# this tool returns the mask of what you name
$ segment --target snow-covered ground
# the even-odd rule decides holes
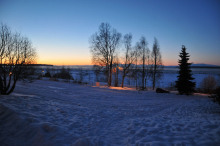
[[[193,96],[178,95],[174,92],[167,94],[158,94],[152,91],[118,90],[115,88],[110,89],[106,87],[94,87],[62,82],[52,81],[38,80],[33,83],[27,84],[18,83],[14,92],[8,96],[0,96],[0,145],[9,146],[17,145],[26,146],[32,145],[35,146],[53,145],[92,146],[128,146],[132,145],[136,146],[175,146],[186,145],[192,146],[196,145],[201,146],[216,146],[220,145],[220,106],[212,102],[212,100],[205,95],[197,94]]]

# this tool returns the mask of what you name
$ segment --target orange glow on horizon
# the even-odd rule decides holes
[[[167,61],[163,61],[163,65],[166,66],[177,66],[178,64],[178,62],[176,60],[174,61],[170,59],[165,60]]]
[[[93,65],[91,60],[87,59],[89,60],[80,59],[76,60],[61,60],[63,59],[57,60],[51,60],[47,59],[49,60],[41,60],[37,61],[37,64],[43,64],[58,65]],[[169,61],[164,61],[163,64],[165,66],[178,66],[178,62],[177,61],[167,60]],[[206,63],[208,64],[219,65],[216,63],[217,64],[211,63]],[[198,62],[194,62],[192,63],[196,63]],[[120,67],[119,69],[121,69]]]
[[[36,63],[40,64],[44,64],[59,65],[93,65],[91,61],[85,61],[87,60],[83,61],[85,60],[79,61],[67,61],[57,60],[59,61],[55,60],[57,61],[49,60],[41,60]],[[165,62],[164,65],[167,66],[176,66],[179,64],[175,62],[176,63],[172,62]]]
[[[37,62],[39,63],[37,64],[43,64],[58,65],[92,65],[91,61],[69,61],[55,60],[56,61],[52,60],[41,60]]]

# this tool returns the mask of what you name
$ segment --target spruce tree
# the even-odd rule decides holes
[[[179,94],[183,94],[190,95],[194,93],[195,91],[194,89],[196,84],[194,84],[196,83],[191,81],[195,79],[192,76],[192,72],[190,66],[193,63],[188,63],[189,57],[191,56],[187,55],[190,53],[186,53],[186,49],[184,45],[183,44],[181,52],[179,56],[181,59],[179,61],[179,69],[181,69],[177,72],[180,74],[176,77],[178,77],[178,80],[176,82],[176,87],[179,93]]]

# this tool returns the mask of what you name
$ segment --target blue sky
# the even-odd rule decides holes
[[[48,0],[44,1],[38,0],[0,0],[0,21],[8,25],[12,30],[20,32],[21,34],[30,38],[37,50],[39,58],[37,63],[42,63],[64,65],[87,65],[91,64],[91,56],[89,46],[89,39],[91,35],[98,31],[99,24],[107,22],[114,28],[123,35],[127,33],[132,33],[133,37],[133,45],[143,36],[147,38],[149,50],[152,50],[154,36],[158,39],[160,46],[163,61],[165,65],[178,65],[179,54],[182,45],[185,45],[190,56],[190,62],[220,65],[220,0],[186,0],[182,1],[178,0],[111,0],[90,0],[86,1],[82,0],[78,1],[62,0]]]

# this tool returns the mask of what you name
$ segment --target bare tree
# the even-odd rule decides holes
[[[139,71],[138,66],[138,58],[140,54],[140,47],[139,42],[137,42],[134,48],[135,48],[135,64],[136,62],[135,69],[133,71],[132,76],[135,76],[136,84],[136,91],[137,89],[138,83],[137,85],[138,81],[137,83],[138,79],[138,75]]]
[[[162,63],[161,55],[160,51],[159,44],[156,38],[154,38],[154,42],[152,51],[151,55],[152,67],[152,75],[153,89],[154,91],[155,85],[159,80],[162,77],[163,73],[163,69],[164,67]]]
[[[83,69],[81,68],[77,69],[80,71],[78,72],[79,78],[79,82],[82,83],[86,74],[85,73]]]
[[[120,70],[119,72],[119,67],[120,69],[119,65],[120,63],[117,52],[115,56],[114,55],[115,60],[114,58],[113,68],[114,82],[114,86],[117,87],[118,87],[119,82],[118,78]]]
[[[10,29],[6,24],[5,26],[2,22],[0,26],[1,27],[0,30],[0,37],[1,37],[0,39],[1,43],[0,41],[1,45],[0,43],[1,47],[0,45],[1,48],[0,49],[1,63],[2,65],[2,60],[5,58],[7,49],[10,45],[12,41],[12,39],[11,41],[12,37]]]
[[[205,77],[200,84],[200,88],[202,89],[204,93],[207,93],[212,94],[214,90],[217,86],[218,84],[216,78],[214,76],[210,76],[210,75],[206,77]]]
[[[146,83],[150,72],[149,61],[150,58],[149,57],[150,51],[148,47],[147,46],[147,42],[145,38],[145,37],[142,36],[139,43],[137,44],[139,49],[139,54],[141,61],[142,69],[141,69],[142,85],[142,89],[146,89]]]
[[[14,89],[17,81],[20,79],[26,80],[31,78],[30,74],[31,75],[33,75],[35,70],[31,64],[35,63],[36,59],[36,53],[35,49],[32,45],[31,41],[28,38],[24,37],[17,33],[12,33],[7,25],[1,24],[0,35],[0,47],[1,45],[0,52],[1,63],[0,66],[0,90],[2,95],[9,95]]]
[[[123,70],[122,81],[121,87],[123,88],[124,80],[126,76],[130,73],[131,73],[132,69],[134,68],[134,64],[135,62],[136,56],[135,56],[137,52],[135,51],[138,51],[134,49],[136,48],[133,48],[131,44],[132,42],[132,34],[126,34],[124,37],[125,52],[124,53],[125,57],[124,57],[122,66]]]
[[[92,35],[90,39],[90,45],[92,56],[92,60],[93,64],[101,66],[105,66],[106,72],[107,72],[108,86],[111,86],[113,61],[114,59],[114,55],[116,51],[119,47],[121,36],[122,35],[115,30],[116,29],[111,29],[111,26],[107,23],[102,23],[99,27],[99,32]]]
[[[96,82],[99,82],[99,77],[102,67],[98,65],[94,65],[93,68],[96,78]]]

